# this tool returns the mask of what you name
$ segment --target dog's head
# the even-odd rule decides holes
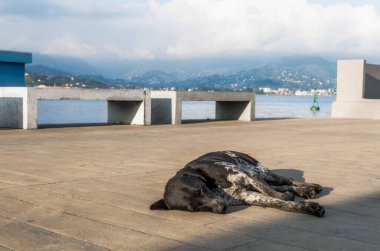
[[[164,198],[154,203],[150,207],[151,210],[163,209],[170,210],[174,209],[194,212],[197,211],[207,211],[217,213],[225,213],[227,206],[226,200],[214,194],[207,185],[206,179],[200,174],[189,172],[183,172],[185,173],[178,174],[169,180],[165,189]]]

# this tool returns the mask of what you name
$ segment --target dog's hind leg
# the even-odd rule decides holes
[[[293,186],[288,185],[278,186],[270,186],[276,191],[284,193],[285,192],[290,192],[298,196],[309,199],[311,198],[315,198],[317,194],[321,192],[322,191],[322,187],[316,184],[302,183],[304,184],[300,184],[297,186],[293,185]]]
[[[258,206],[274,208],[292,212],[296,212],[314,215],[315,216],[322,217],[325,213],[324,208],[317,203],[313,202],[303,202],[285,201],[274,198],[261,193],[243,190],[234,192],[234,197],[238,198],[248,204]]]
[[[276,190],[280,192],[282,192],[285,188],[289,188],[289,190],[285,190],[292,192],[297,195],[304,198],[315,198],[317,194],[321,192],[322,190],[322,186],[318,184],[312,183],[308,183],[294,180],[294,179],[281,176],[278,175],[269,170],[268,175],[271,178],[267,179],[266,179],[269,185],[270,185]],[[278,189],[282,189],[282,190],[278,190]],[[277,189],[275,188],[278,187]]]
[[[246,162],[253,167],[253,170],[258,171],[260,177],[266,181],[269,185],[274,186],[284,186],[286,185],[291,186],[295,189],[294,193],[302,197],[307,198],[314,198],[318,193],[322,191],[322,187],[318,184],[308,183],[297,181],[291,178],[284,177],[276,174],[269,169],[265,167],[259,162],[255,159],[249,155],[243,153],[232,151],[231,152],[234,156]]]
[[[232,184],[236,184],[236,187],[244,187],[249,186],[253,188],[254,190],[269,196],[282,200],[287,201],[294,200],[294,194],[290,192],[286,192],[282,193],[277,191],[270,186],[269,185],[266,181],[257,176],[249,176],[245,174],[237,172],[235,173],[230,173],[227,177],[227,178]]]

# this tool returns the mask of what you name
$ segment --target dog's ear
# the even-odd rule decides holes
[[[161,199],[153,203],[150,207],[151,210],[167,210],[169,209],[166,204],[164,200],[165,199]]]
[[[207,182],[206,178],[200,174],[191,172],[185,172],[184,171],[183,176],[187,176],[197,178],[205,182]]]

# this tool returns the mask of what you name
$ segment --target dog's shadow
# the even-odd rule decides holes
[[[272,171],[278,175],[286,177],[291,178],[298,181],[305,182],[313,183],[313,181],[305,181],[304,174],[305,173],[301,170],[295,169],[271,169],[271,171]],[[249,207],[248,205],[241,205],[237,206],[232,206],[228,209],[227,213],[231,213],[243,210]],[[320,198],[329,194],[334,189],[331,187],[326,187],[321,184],[323,186],[323,190],[316,197],[316,199]],[[304,200],[305,199],[296,198],[296,201]]]

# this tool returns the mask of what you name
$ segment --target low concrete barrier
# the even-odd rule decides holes
[[[0,127],[5,128],[14,128],[33,129],[38,128],[37,115],[37,110],[38,100],[106,100],[108,109],[108,124],[133,124],[138,125],[163,124],[181,124],[182,120],[182,101],[216,101],[215,111],[217,120],[232,120],[253,121],[255,118],[255,92],[205,92],[163,91],[131,90],[102,89],[52,88],[45,89],[25,87],[0,87]]]
[[[113,124],[125,124],[150,125],[150,96],[149,91],[139,90],[125,90],[103,89],[78,89],[74,88],[50,89],[45,89],[22,87],[2,87],[0,90],[0,127],[5,127],[29,129],[33,129],[38,127],[37,120],[37,100],[107,100],[108,104],[108,123]]]
[[[152,124],[181,124],[182,120],[182,101],[216,101],[215,114],[217,120],[230,120],[253,121],[255,118],[255,92],[207,92],[195,91],[191,92],[181,91],[151,91],[151,108],[152,106],[151,115],[152,115],[151,120]]]

